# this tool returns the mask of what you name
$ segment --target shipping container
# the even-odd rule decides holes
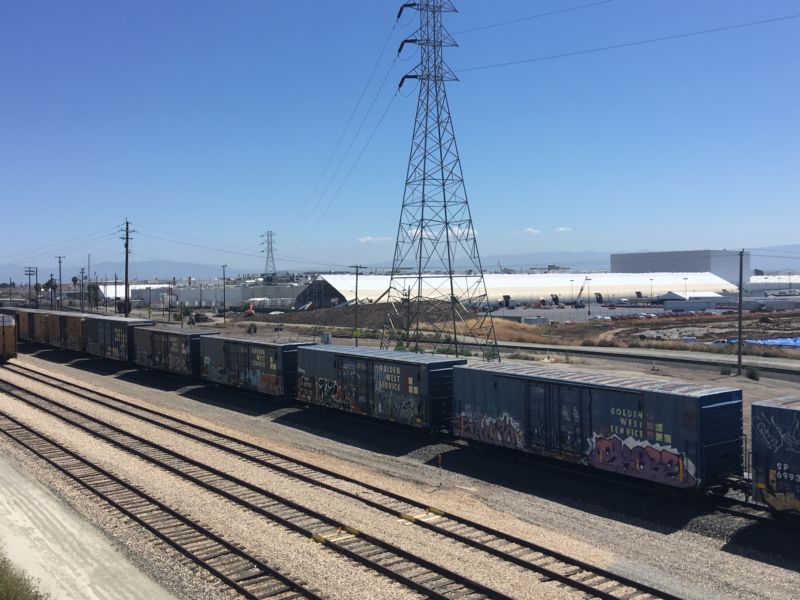
[[[681,488],[708,488],[742,472],[742,390],[697,385],[651,378],[632,377],[575,370],[523,365],[476,364],[454,368],[453,431],[461,437],[585,465],[592,468]]]
[[[17,356],[17,330],[15,317],[4,314],[0,314],[0,364],[4,363],[8,360]]]
[[[200,352],[202,359],[202,378],[208,381],[254,391],[272,396],[294,399],[296,395],[297,375],[297,351],[298,347],[310,344],[296,341],[273,341],[224,336],[203,337],[200,342]]]
[[[153,322],[148,320],[125,318],[126,317],[90,315],[86,319],[87,343],[87,352],[95,356],[123,361],[133,361],[135,354],[134,337],[133,332],[137,327],[152,326]]]
[[[466,363],[466,359],[456,359],[439,356],[366,348],[330,345],[301,346],[298,350],[298,400],[312,404],[370,416],[411,426],[437,431],[446,426],[451,412],[453,366]]]
[[[203,337],[219,335],[216,331],[204,329],[171,329],[163,327],[147,326],[134,328],[135,355],[134,362],[140,366],[152,368],[192,377],[199,377],[201,372],[200,342]]]
[[[752,407],[752,437],[754,498],[777,512],[784,514],[800,515],[800,396],[787,396],[754,403]]]

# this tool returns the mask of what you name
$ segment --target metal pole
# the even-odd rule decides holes
[[[738,302],[738,332],[737,355],[737,374],[741,375],[742,371],[743,323],[743,261],[744,249],[742,249],[739,254],[739,279]]]
[[[354,328],[353,333],[355,340],[355,346],[358,347],[359,343],[359,337],[360,333],[358,327],[358,315],[359,305],[358,288],[360,269],[365,268],[361,265],[351,265],[351,268],[355,269],[356,278],[355,285],[355,300],[354,323]]]
[[[36,291],[36,288],[38,288],[38,267],[39,266],[35,267],[35,288],[36,294],[35,307],[38,308],[39,306],[38,291]]]
[[[222,265],[223,275],[223,323],[227,322],[226,321],[226,272],[227,264]]]

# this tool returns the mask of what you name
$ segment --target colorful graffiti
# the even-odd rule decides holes
[[[498,417],[494,417],[483,414],[478,414],[470,417],[466,412],[462,412],[459,417],[458,427],[462,436],[490,444],[513,448],[525,448],[525,437],[524,430],[521,424],[506,413]]]
[[[590,447],[588,454],[588,463],[599,469],[648,480],[676,487],[693,487],[697,485],[695,465],[681,452],[672,447],[645,441],[638,441],[631,437],[623,439],[616,435],[609,437],[602,437],[595,434],[589,441]]]

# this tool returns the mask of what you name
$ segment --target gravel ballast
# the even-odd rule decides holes
[[[749,522],[732,517],[702,516],[675,523],[669,514],[659,515],[663,501],[654,499],[652,511],[625,503],[624,493],[613,497],[623,499],[615,506],[580,490],[591,487],[578,478],[566,484],[547,472],[533,467],[528,475],[501,465],[497,472],[511,471],[507,481],[493,472],[486,479],[469,476],[470,469],[459,469],[459,456],[470,456],[475,463],[495,459],[454,447],[445,453],[441,488],[438,470],[432,465],[419,463],[432,455],[425,442],[409,441],[407,452],[369,450],[381,444],[351,443],[341,434],[329,435],[338,425],[339,415],[328,413],[317,419],[318,412],[271,403],[256,415],[194,400],[165,388],[177,389],[177,379],[165,378],[164,390],[156,388],[162,380],[155,374],[137,373],[129,379],[150,383],[143,385],[25,356],[23,364],[98,385],[105,390],[138,398],[202,424],[214,423],[251,441],[392,490],[600,565],[611,565],[617,571],[655,584],[686,597],[780,598],[792,596],[800,583],[796,560],[782,556],[783,544],[744,544],[774,534],[769,530],[759,534]],[[268,482],[305,503],[329,503],[333,511],[352,510],[329,492],[306,495],[306,486],[255,471],[249,465],[218,456],[217,460],[246,479]],[[431,544],[428,538],[407,533],[416,527],[399,523],[383,525],[385,517],[361,511],[350,519],[373,529],[377,537],[391,537],[396,543]],[[545,494],[515,490],[521,479],[544,476],[554,480],[530,484]],[[188,452],[206,452],[174,438],[169,444]],[[340,429],[358,428],[359,421],[345,416]],[[237,392],[217,390],[214,397],[237,399]],[[382,428],[375,436],[396,436]],[[437,553],[449,559],[454,548]],[[373,427],[372,423],[363,419],[363,427]],[[676,510],[686,503],[676,499]]]

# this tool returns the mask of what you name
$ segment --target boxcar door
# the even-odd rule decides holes
[[[587,389],[574,386],[563,385],[558,388],[558,415],[559,447],[562,452],[577,454],[582,453],[588,439],[589,421],[591,413],[590,408],[590,395]]]
[[[558,450],[559,446],[559,418],[557,402],[557,386],[549,383],[532,381],[527,384],[528,426],[529,447],[535,450],[546,451]]]

